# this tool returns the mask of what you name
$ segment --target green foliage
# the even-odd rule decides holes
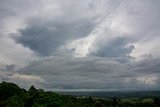
[[[15,95],[15,96],[9,98],[7,104],[6,103],[7,107],[24,107],[24,103],[23,98],[22,100],[19,96]]]
[[[16,85],[12,83],[2,82],[0,85],[0,100],[4,100],[10,98],[12,96],[17,95],[15,94],[19,95],[21,92],[21,88],[20,88]]]
[[[16,85],[12,83],[3,82],[1,83],[0,84],[0,107],[159,107],[160,105],[160,99],[159,97],[151,98],[153,97],[143,98],[120,98],[115,98],[117,97],[111,98],[107,98],[87,97],[78,97],[67,95],[62,95],[57,93],[51,92],[45,92],[45,91],[41,89],[37,89],[33,86],[27,91],[24,89],[22,89]]]

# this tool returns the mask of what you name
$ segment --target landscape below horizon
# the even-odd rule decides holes
[[[32,86],[27,90],[21,88],[17,85],[13,83],[3,82],[1,83],[0,84],[0,107],[159,107],[160,103],[160,91],[141,91],[135,92],[73,92],[65,93],[59,92],[59,93],[51,91],[45,91],[42,89],[37,89],[33,86]]]

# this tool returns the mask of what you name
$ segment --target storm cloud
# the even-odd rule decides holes
[[[77,38],[85,36],[89,34],[93,28],[95,24],[88,21],[90,19],[83,19],[75,22],[69,22],[69,23],[64,20],[65,21],[57,23],[55,22],[46,22],[41,24],[41,20],[36,21],[36,19],[30,26],[29,24],[27,28],[20,30],[21,37],[16,38],[17,43],[20,43],[34,51],[43,56],[48,56],[52,54],[60,45],[65,45],[65,44],[68,40]]]
[[[132,0],[134,1],[126,0],[84,0],[86,1],[78,0],[41,0],[37,1],[31,0],[1,0],[0,5],[0,81],[9,81],[14,82],[27,89],[31,85],[48,90],[126,90],[156,90],[160,89],[159,85],[160,81],[160,36],[160,0]]]

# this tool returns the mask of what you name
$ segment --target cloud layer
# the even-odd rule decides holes
[[[159,23],[160,15],[160,0],[132,0],[134,1],[126,0],[87,0],[83,1],[79,0],[39,0],[38,2],[33,0],[6,0],[0,0],[0,44],[1,42],[0,51],[0,81],[10,81],[15,82],[26,88],[32,84],[40,88],[44,88],[47,90],[52,90],[56,89],[61,90],[76,89],[81,90],[85,89],[114,90],[155,90],[159,89],[160,71],[159,65],[160,65],[160,21]],[[26,86],[23,85],[27,82]]]

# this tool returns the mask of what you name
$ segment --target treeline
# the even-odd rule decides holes
[[[107,98],[87,97],[77,97],[68,95],[64,95],[49,91],[45,92],[44,90],[34,88],[34,86],[31,86],[29,90],[22,89],[17,85],[13,83],[3,82],[1,83],[0,84],[0,107],[160,107],[160,97],[156,97],[140,98]]]

